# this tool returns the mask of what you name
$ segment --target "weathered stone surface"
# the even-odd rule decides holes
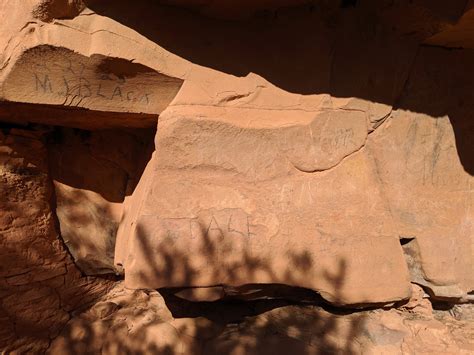
[[[5,352],[32,353],[43,353],[49,345],[50,339],[58,334],[70,317],[71,312],[92,302],[107,290],[110,285],[107,281],[82,277],[65,250],[55,228],[54,216],[51,209],[52,195],[52,183],[48,175],[47,152],[38,132],[33,131],[13,129],[7,135],[0,134],[0,293],[0,349]]]
[[[416,307],[406,310],[383,310],[359,312],[344,314],[334,314],[318,306],[290,306],[284,303],[270,302],[235,303],[231,304],[215,302],[207,304],[174,301],[167,295],[164,300],[155,290],[150,292],[124,290],[123,285],[119,285],[89,310],[70,321],[61,334],[53,341],[48,354],[95,352],[101,351],[106,354],[121,352],[191,354],[287,354],[293,352],[308,354],[335,353],[394,354],[470,354],[474,345],[472,338],[474,314],[472,306],[458,306],[455,313],[446,311],[433,313]]]
[[[461,142],[472,129],[467,122],[466,112],[453,111],[453,106],[440,108],[444,96],[467,103],[472,89],[470,54],[466,52],[444,60],[442,48],[427,55],[412,37],[404,41],[389,31],[389,24],[379,24],[383,30],[374,33],[351,33],[359,24],[346,12],[340,16],[348,21],[333,31],[314,16],[311,28],[321,34],[313,37],[314,42],[295,52],[306,54],[298,63],[306,75],[278,76],[278,70],[289,71],[284,57],[274,63],[267,59],[276,57],[277,48],[243,34],[243,53],[254,53],[251,48],[262,46],[258,54],[240,56],[242,68],[226,61],[227,56],[219,63],[168,44],[171,48],[200,62],[235,73],[258,72],[237,79],[216,75],[210,83],[198,69],[189,76],[175,100],[161,115],[156,143],[157,151],[137,189],[144,190],[130,201],[134,211],[124,218],[124,232],[119,231],[115,262],[125,269],[125,281],[130,287],[207,286],[217,284],[282,283],[313,288],[333,303],[389,302],[407,298],[410,293],[410,278],[430,288],[435,297],[467,300],[473,287],[472,226],[470,183],[469,144]],[[435,155],[443,149],[447,155],[436,179],[446,181],[426,189],[418,180],[418,161],[431,150]],[[446,117],[437,121],[436,130],[444,136],[438,145],[435,134],[429,147],[423,138],[409,144],[410,122],[421,116]],[[419,75],[425,66],[433,78],[451,62],[461,62],[460,72],[446,71],[446,77],[459,77],[458,84],[447,81],[444,87],[460,88],[442,95]],[[420,271],[417,277],[408,273],[403,250],[398,241],[414,237],[419,244],[422,257],[416,262]],[[462,203],[437,199],[441,196],[450,196],[458,178],[464,182]],[[461,246],[450,256],[442,255],[455,235]],[[277,22],[266,38],[282,34]],[[237,38],[233,26],[222,37]],[[215,40],[227,50],[235,53],[226,41]],[[210,50],[221,58],[224,52],[215,47]],[[407,217],[415,215],[413,225],[407,228]],[[193,44],[196,52],[204,51],[204,45]],[[287,45],[286,37],[282,36],[278,49]],[[317,65],[312,68],[307,58],[315,58]],[[359,9],[355,13],[362,18],[368,14]],[[297,29],[308,29],[310,25],[299,23]],[[403,163],[405,154],[415,161]],[[142,26],[142,31],[153,37],[151,31]],[[448,206],[440,213],[434,206]],[[447,263],[453,266],[451,271],[443,267]],[[454,5],[450,16],[456,19]],[[419,132],[426,135],[427,126]],[[457,154],[462,164],[455,163]]]
[[[372,157],[358,152],[333,169],[312,175],[296,170],[282,151],[278,151],[278,139],[271,140],[272,136],[284,136],[284,129],[238,129],[224,123],[208,123],[211,128],[206,128],[204,119],[169,120],[165,119],[160,124],[157,142],[157,154],[151,162],[153,175],[144,176],[140,184],[148,186],[139,216],[135,220],[123,222],[136,225],[127,246],[116,246],[130,251],[123,263],[128,287],[201,286],[218,284],[269,283],[280,283],[316,289],[333,303],[354,303],[388,302],[402,299],[409,296],[407,269],[398,238],[393,229],[393,223],[380,189]],[[329,142],[347,139],[345,130],[340,134],[330,131],[314,142],[316,152]],[[372,258],[359,257],[368,249]],[[367,213],[373,218],[374,224],[367,223]],[[325,120],[324,114],[315,119]],[[376,268],[382,262],[385,268]],[[342,212],[340,202],[346,206]],[[364,290],[356,286],[365,284]],[[171,160],[167,157],[180,157]]]
[[[35,0],[36,3],[33,9],[33,14],[35,17],[44,21],[51,21],[57,18],[72,18],[76,16],[83,10],[85,6],[82,0]]]
[[[0,105],[0,119],[16,124],[41,123],[96,130],[89,141],[61,133],[65,143],[50,147],[51,171],[55,180],[58,225],[79,265],[89,272],[121,271],[127,288],[186,287],[183,298],[215,300],[233,289],[246,300],[254,295],[246,287],[279,284],[311,288],[332,304],[359,307],[410,300],[405,309],[431,311],[411,283],[421,285],[430,298],[458,302],[472,301],[474,285],[473,206],[472,113],[474,64],[471,49],[472,1],[367,1],[319,2],[311,7],[282,9],[288,2],[247,2],[237,16],[240,20],[264,9],[271,12],[243,23],[217,20],[140,0],[115,2],[87,1],[88,9],[73,1],[31,1],[19,6],[11,0],[0,3],[0,12],[12,9],[0,28],[0,97],[10,102]],[[312,334],[287,328],[285,342],[276,341],[272,327],[257,335],[227,332],[216,343],[206,341],[217,332],[206,320],[158,322],[127,345],[113,340],[126,337],[130,329],[118,320],[114,329],[92,317],[82,323],[72,336],[85,339],[87,326],[101,334],[91,347],[111,352],[148,350],[192,353],[194,330],[204,323],[207,352],[220,352],[273,349],[271,344],[294,349],[313,347]],[[429,319],[413,324],[389,312],[381,314],[381,322],[364,328],[378,349],[364,348],[365,342],[350,345],[350,352],[418,352],[432,342],[445,353],[461,351],[450,340],[441,346],[436,339],[451,337],[443,326]],[[103,136],[99,129],[117,127],[152,127],[155,123],[160,114],[154,154],[142,175],[131,172],[141,153],[128,154],[127,136]],[[174,2],[210,16],[225,18],[238,2],[182,1]],[[348,326],[341,337],[333,336],[323,344],[330,350],[348,350],[344,341],[353,336]],[[39,309],[58,308],[49,289],[40,290]],[[98,304],[96,311],[105,319],[120,309],[113,301]],[[20,272],[9,281],[23,285],[31,274]],[[24,209],[36,216],[36,201]],[[37,296],[24,291],[28,306]],[[458,47],[455,51],[423,45]],[[0,313],[1,320],[11,317],[7,310]],[[203,287],[200,292],[188,291],[191,286]],[[114,267],[111,256],[116,237]],[[1,218],[10,224],[9,213]],[[6,296],[9,306],[16,299]]]
[[[151,113],[156,114],[166,108],[178,91],[182,81],[158,73],[142,65],[132,63],[122,59],[102,57],[98,55],[86,57],[64,48],[57,48],[49,46],[37,46],[26,51],[18,58],[3,84],[2,99],[8,101],[79,107],[100,111]]]
[[[151,153],[154,130],[111,130],[89,131],[57,128],[55,132],[49,134],[48,145],[51,176],[54,181],[56,204],[56,211],[62,237],[79,268],[88,275],[116,272],[114,265],[114,256],[116,233],[123,215],[123,203],[127,195],[132,192],[141,173],[142,166]]]
[[[404,248],[411,254],[412,260],[418,267],[412,265],[412,280],[428,287],[439,297],[468,298],[467,293],[474,288],[473,203],[474,166],[471,153],[474,149],[473,141],[469,138],[474,131],[471,113],[474,108],[472,99],[474,70],[472,53],[465,53],[428,48],[420,50],[405,90],[399,104],[402,109],[397,110],[384,128],[375,133],[369,144],[376,160],[385,195],[400,237],[408,239]],[[458,66],[443,71],[452,62],[457,62]]]
[[[166,117],[160,122],[156,156],[151,163],[150,174],[143,177],[142,183],[146,192],[139,197],[141,211],[124,222],[136,225],[127,245],[118,245],[117,262],[124,266],[127,284],[132,287],[148,287],[256,283],[282,283],[317,289],[326,299],[336,303],[361,303],[399,300],[408,296],[408,277],[399,238],[414,239],[420,254],[415,261],[418,274],[412,272],[412,280],[428,287],[436,297],[466,300],[473,287],[472,214],[471,175],[466,171],[471,165],[459,162],[454,132],[448,118],[429,118],[401,110],[394,113],[383,127],[370,137],[363,150],[355,152],[336,166],[320,173],[304,174],[294,168],[294,164],[279,146],[279,132],[287,128],[245,129],[212,120],[181,118],[172,111],[173,119]],[[325,156],[330,156],[331,143],[345,140],[330,132],[313,142],[316,152],[327,143]],[[129,250],[129,256],[121,259],[119,250]],[[305,144],[304,139],[293,139],[293,145]],[[461,146],[462,154],[472,151]],[[308,160],[318,161],[308,154]],[[365,290],[357,290],[363,283]]]
[[[30,123],[57,125],[74,128],[79,128],[87,130],[98,130],[115,129],[124,127],[139,128],[156,128],[157,115],[137,113],[121,113],[101,111],[94,111],[78,108],[71,108],[65,109],[61,106],[56,106],[36,104],[29,104],[2,102],[0,105],[0,117],[1,121],[15,125],[26,125]]]
[[[303,42],[308,54],[299,64],[305,72],[293,79],[279,73],[289,69],[284,61],[272,65],[255,55],[241,56],[245,70],[254,69],[259,74],[236,78],[221,72],[236,69],[226,52],[235,53],[235,39],[244,38],[243,53],[249,53],[262,43],[246,30],[240,36],[232,25],[219,32],[215,23],[200,30],[202,38],[207,38],[211,29],[222,48],[205,46],[200,42],[190,44],[200,64],[215,65],[209,57],[199,58],[200,54],[208,52],[222,59],[220,72],[192,64],[148,42],[129,29],[89,12],[70,21],[64,21],[60,31],[54,23],[33,29],[42,33],[59,33],[42,43],[25,36],[31,49],[15,52],[12,48],[3,87],[5,96],[21,93],[38,103],[64,104],[64,97],[82,99],[82,104],[95,110],[140,111],[146,100],[124,96],[124,92],[137,94],[135,80],[146,87],[157,71],[173,78],[187,79],[174,102],[161,116],[159,133],[156,140],[157,152],[135,193],[125,204],[127,212],[119,229],[115,264],[125,270],[127,283],[132,287],[191,286],[208,286],[218,283],[240,284],[257,282],[282,283],[313,288],[335,303],[389,302],[407,298],[410,292],[408,272],[399,239],[399,222],[391,207],[393,203],[385,186],[390,178],[402,172],[399,166],[386,178],[379,171],[379,148],[366,149],[371,143],[370,134],[388,120],[393,105],[400,97],[416,54],[417,43],[383,31],[370,35],[352,31],[351,40],[344,40],[348,32],[361,26],[354,18],[366,18],[366,7],[361,7],[352,18],[349,11],[340,14],[347,21],[335,32],[321,14],[307,16],[303,22],[290,17],[287,21],[316,34]],[[470,281],[451,280],[451,290],[437,295],[464,298],[471,287]],[[88,46],[77,46],[77,53],[64,49],[67,35],[90,40]],[[56,65],[43,72],[32,72],[37,66],[39,53]],[[107,35],[98,40],[93,34],[105,29],[117,40],[115,47],[106,46]],[[158,16],[190,20],[190,27],[199,20],[159,9]],[[172,33],[166,29],[158,36],[141,26],[146,35],[159,43]],[[281,50],[273,46],[264,46],[262,55],[272,59]],[[283,21],[269,32],[267,39],[280,35]],[[159,113],[171,100],[171,96],[164,102],[146,112]],[[62,213],[58,212],[65,228],[74,213]],[[130,64],[132,48],[138,49],[136,64]],[[58,184],[59,197],[72,193]],[[87,197],[88,206],[101,206],[93,197]],[[361,47],[366,50],[356,58],[351,55]],[[74,82],[74,95],[67,95],[70,90],[69,82]],[[103,84],[108,94],[96,95]],[[468,254],[459,259],[469,267]],[[189,54],[183,48],[171,47],[179,53]],[[385,268],[377,267],[382,259],[386,259]],[[178,80],[171,80],[176,94]],[[425,248],[439,250],[432,244],[425,244]],[[183,259],[175,269],[172,261]],[[401,102],[408,110],[414,104]],[[426,222],[418,227],[426,233]],[[281,45],[290,46],[290,41],[284,39]],[[121,83],[120,74],[130,82]],[[105,82],[101,75],[111,73]],[[373,258],[364,257],[370,249]],[[332,280],[344,276],[344,282]],[[174,244],[162,242],[171,238]]]

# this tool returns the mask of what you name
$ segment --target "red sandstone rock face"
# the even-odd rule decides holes
[[[126,282],[130,287],[205,286],[216,284],[281,283],[315,289],[331,302],[347,304],[390,302],[408,298],[410,278],[431,288],[435,296],[465,300],[473,285],[472,269],[470,192],[470,163],[465,156],[470,146],[454,136],[466,121],[471,83],[461,78],[453,82],[436,73],[453,61],[463,61],[463,72],[472,71],[468,53],[448,55],[442,50],[418,50],[419,41],[434,34],[419,26],[411,37],[404,38],[388,19],[377,32],[370,32],[371,23],[360,23],[371,14],[368,4],[341,11],[330,21],[326,13],[291,12],[264,31],[263,38],[252,35],[260,24],[248,28],[209,20],[209,24],[197,30],[199,18],[170,9],[150,8],[161,21],[160,32],[134,21],[133,11],[124,19],[147,36],[148,40],[119,24],[86,9],[82,16],[45,25],[31,24],[31,31],[57,34],[43,41],[29,34],[22,35],[29,49],[18,50],[8,44],[3,96],[11,101],[59,105],[62,94],[68,102],[99,111],[160,112],[171,100],[182,78],[185,82],[174,101],[162,112],[156,142],[157,151],[132,196],[125,201],[123,217],[120,204],[114,207],[93,192],[83,191],[85,204],[62,208],[75,192],[57,181],[59,217],[67,244],[70,227],[80,230],[71,217],[87,207],[86,213],[93,226],[110,219],[112,228],[105,227],[97,256],[84,252],[77,260],[96,260],[110,266],[110,247],[118,226],[115,265],[125,269]],[[462,14],[455,3],[444,15],[428,5],[434,30],[443,28],[443,21],[454,20]],[[169,38],[183,39],[175,24],[177,20],[196,32],[188,48]],[[400,240],[412,239],[417,255],[412,257],[410,277]],[[395,15],[405,7],[420,15],[422,8],[405,4],[401,7],[373,8],[378,14]],[[82,250],[96,229],[84,227],[72,249]],[[147,103],[151,111],[139,108],[146,88],[163,90],[152,95],[161,99]],[[455,90],[453,102],[444,100],[436,82],[446,80],[442,84]],[[130,83],[101,83],[104,75],[132,78]],[[441,263],[439,252],[455,241],[459,247]],[[106,10],[98,2],[89,6],[114,17],[121,4]],[[290,27],[294,33],[312,34],[296,44],[285,31]],[[281,50],[291,53],[306,53],[296,62],[297,71]],[[81,177],[81,154],[78,150],[71,171]],[[70,37],[90,44],[74,46],[78,54],[60,48],[70,46]],[[114,176],[114,184],[123,185],[120,172],[111,170],[104,175]],[[66,75],[81,72],[73,95],[69,90],[74,78]],[[202,40],[213,32],[217,45],[206,45]],[[38,62],[41,57],[52,59],[53,67]],[[443,198],[463,194],[455,203]],[[282,37],[278,47],[271,44],[272,39]],[[97,87],[110,95],[97,97]],[[186,61],[175,53],[195,61],[198,65]],[[114,38],[114,46],[107,45],[107,38]],[[43,64],[44,72],[31,71]],[[429,131],[431,141],[421,137]],[[452,69],[446,78],[458,75]],[[416,125],[426,125],[419,134]],[[430,18],[421,14],[417,21]],[[170,49],[163,49],[148,38]],[[453,265],[451,272],[443,265]],[[461,100],[465,108],[457,109]]]
[[[117,236],[116,262],[125,268],[125,280],[130,287],[141,287],[257,283],[282,283],[313,288],[331,302],[349,304],[396,301],[408,297],[410,279],[429,287],[436,297],[466,300],[473,287],[472,240],[472,163],[469,157],[472,146],[464,137],[473,130],[469,120],[472,85],[472,61],[468,52],[453,53],[440,49],[418,49],[414,39],[402,40],[385,25],[373,35],[348,32],[359,25],[343,12],[342,29],[331,30],[315,15],[311,18],[318,25],[286,19],[265,30],[264,39],[251,37],[245,28],[237,35],[230,24],[219,45],[205,49],[221,56],[226,49],[238,55],[239,62],[214,62],[205,56],[193,55],[196,60],[236,73],[254,70],[277,86],[254,74],[235,79],[217,76],[209,83],[198,72],[188,78],[175,100],[161,116],[156,141],[157,151],[138,188],[143,190],[132,203],[136,210],[124,220],[125,230]],[[318,30],[324,33],[292,45],[283,32],[288,23],[310,32]],[[400,241],[409,240],[420,249],[409,275]],[[280,48],[288,48],[287,53],[305,53],[295,63],[302,71],[286,63]],[[233,47],[238,37],[244,38],[240,54]],[[214,28],[210,25],[200,33],[203,39]],[[268,43],[277,37],[282,39],[277,48]],[[193,48],[197,53],[205,47],[198,41]],[[318,64],[311,66],[310,57]],[[455,62],[463,65],[450,67]]]
[[[201,304],[186,303],[172,302],[168,296],[163,297],[155,291],[127,290],[120,284],[90,309],[68,323],[59,337],[53,341],[48,354],[96,352],[111,354],[122,352],[190,354],[286,354],[293,352],[308,354],[332,353],[397,354],[428,354],[439,352],[446,354],[470,354],[474,348],[474,343],[470,337],[474,329],[472,306],[457,307],[453,314],[443,314],[424,307],[426,299],[414,297],[404,310],[378,310],[339,315],[317,306],[291,306],[277,301],[227,304]],[[180,316],[173,317],[168,307]],[[417,296],[421,293],[415,288]]]
[[[84,57],[64,48],[58,48],[47,46],[38,46],[23,53],[14,66],[3,86],[3,95],[5,100],[27,103],[34,103],[88,108],[96,111],[133,112],[155,114],[160,112],[167,107],[178,91],[182,81],[161,75],[146,67],[123,60],[98,56]]]
[[[6,135],[0,134],[0,208],[1,212],[0,237],[0,255],[2,262],[0,273],[1,317],[0,349],[7,352],[12,351],[36,353],[44,351],[49,345],[50,339],[56,336],[71,316],[72,312],[90,303],[106,291],[109,286],[108,282],[82,277],[67,253],[57,233],[53,212],[51,208],[52,196],[52,183],[47,172],[47,152],[38,132],[13,129]]]
[[[116,233],[123,216],[123,202],[133,191],[144,165],[148,160],[152,150],[154,130],[110,130],[90,131],[67,129],[57,129],[54,133],[49,135],[48,146],[51,176],[54,182],[56,202],[56,211],[60,228],[61,236],[81,271],[88,275],[107,274],[118,272],[114,266],[114,257]]]
[[[433,48],[424,45],[472,48],[472,2],[459,1],[319,2],[315,6],[286,9],[287,1],[246,2],[166,1],[214,17],[244,20],[248,22],[228,22],[138,0],[131,7],[129,1],[86,1],[87,8],[79,1],[30,1],[20,6],[11,0],[0,3],[0,14],[9,14],[0,28],[0,119],[12,125],[36,123],[75,128],[44,133],[12,129],[2,139],[3,178],[0,223],[5,255],[1,318],[6,324],[3,338],[14,349],[45,350],[48,337],[55,336],[79,303],[63,294],[98,293],[109,283],[81,277],[60,243],[59,232],[79,268],[87,274],[123,272],[127,288],[150,288],[222,285],[204,297],[219,298],[231,289],[245,299],[260,293],[263,284],[281,284],[312,289],[333,305],[391,304],[411,298],[413,282],[423,286],[432,298],[462,303],[472,298],[474,284],[472,132],[474,59],[468,49]],[[159,115],[153,158],[146,147],[150,137],[130,132],[129,127],[149,128],[152,135]],[[157,329],[172,340],[175,328],[159,324]],[[31,302],[37,302],[41,311],[31,315]],[[207,293],[189,291],[191,299]]]

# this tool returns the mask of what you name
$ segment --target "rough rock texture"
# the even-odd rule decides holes
[[[33,15],[37,18],[44,21],[51,21],[57,18],[72,18],[76,16],[83,10],[85,6],[82,0],[33,0],[34,2]]]
[[[47,151],[39,136],[38,131],[12,129],[6,136],[0,131],[0,265],[0,349],[8,353],[15,350],[19,353],[41,353],[49,346],[50,340],[56,336],[71,316],[72,312],[90,304],[110,288],[111,284],[107,281],[82,277],[67,253],[58,235],[52,210],[52,184],[47,172]]]
[[[24,52],[17,60],[8,75],[3,85],[3,100],[19,102],[81,107],[99,111],[159,113],[166,108],[178,91],[182,81],[159,74],[149,68],[120,59],[102,57],[98,55],[85,57],[64,48],[57,48],[49,46],[38,46]]]
[[[472,306],[457,307],[451,311],[435,312],[423,306],[427,299],[414,299],[401,310],[380,310],[339,314],[315,305],[291,305],[283,301],[240,303],[184,303],[169,295],[164,298],[156,291],[130,291],[118,286],[86,312],[71,320],[58,338],[53,341],[48,354],[68,354],[90,352],[101,352],[105,354],[128,353],[211,354],[286,354],[290,353],[313,354],[349,353],[378,354],[470,354],[474,349],[474,314]]]
[[[473,64],[470,51],[423,47],[421,43],[452,27],[471,8],[461,1],[442,6],[437,2],[362,3],[342,8],[329,4],[278,11],[278,15],[241,24],[208,19],[175,9],[152,5],[139,0],[131,11],[125,1],[110,6],[94,0],[75,19],[46,22],[31,21],[5,43],[2,97],[25,104],[79,105],[97,112],[114,111],[160,113],[155,153],[133,194],[124,201],[124,211],[118,227],[114,264],[124,272],[128,287],[170,287],[277,283],[312,288],[334,304],[390,303],[410,297],[410,280],[426,286],[434,297],[464,301],[474,287],[472,235],[472,166],[469,137]],[[97,221],[110,220],[107,214],[115,214],[113,228],[106,228],[102,259],[109,265],[118,213],[103,210]],[[88,191],[79,209],[97,210],[101,203]],[[58,211],[66,229],[71,222],[60,201]],[[67,200],[72,193],[58,183],[58,196]],[[400,14],[411,14],[410,20],[398,21]],[[85,128],[88,120],[71,122]],[[16,22],[8,21],[4,28],[15,28]],[[409,250],[399,244],[411,239]],[[26,10],[15,19],[26,19]],[[114,183],[121,184],[118,172]]]
[[[116,272],[114,265],[115,236],[123,215],[123,204],[126,197],[132,193],[153,149],[153,139],[155,130],[140,130],[134,129],[89,131],[68,129],[57,129],[48,135],[48,146],[51,176],[54,182],[56,201],[56,210],[62,238],[72,255],[78,267],[86,274],[91,275]]]
[[[464,11],[458,21],[447,26],[440,32],[435,34],[426,40],[426,44],[454,48],[474,48],[474,0],[467,0]]]
[[[237,78],[215,73],[212,82],[196,69],[188,77],[175,100],[160,116],[155,155],[144,174],[132,202],[134,212],[125,217],[123,230],[119,230],[115,262],[125,268],[125,282],[129,287],[200,286],[220,284],[279,283],[313,288],[332,303],[355,304],[399,301],[410,296],[410,279],[427,287],[435,297],[467,300],[474,285],[472,235],[472,141],[466,139],[474,129],[469,117],[472,111],[473,63],[470,51],[420,47],[416,37],[430,35],[419,29],[413,36],[401,37],[390,23],[360,24],[369,14],[363,8],[342,12],[339,19],[327,24],[320,14],[289,14],[263,30],[260,23],[241,28],[210,21],[199,33],[189,49],[161,40],[169,27],[180,33],[176,27],[164,26],[155,38],[172,50],[209,66],[241,76]],[[409,273],[400,241],[411,239],[420,251]],[[287,29],[291,33],[311,33],[296,44]],[[186,17],[188,27],[197,31],[197,18]],[[136,26],[150,38],[154,30]],[[210,33],[214,34],[214,45],[204,42]],[[284,53],[305,53],[296,59]],[[265,32],[257,38],[251,34],[258,30]],[[372,33],[370,25],[378,26],[378,31]],[[279,38],[278,44],[272,45],[271,38]],[[226,51],[238,56],[225,56]],[[135,24],[129,15],[128,23]]]
[[[363,353],[440,351],[447,354],[468,351],[454,329],[465,329],[467,325],[446,320],[445,325],[433,319],[429,302],[472,302],[474,286],[473,134],[474,86],[474,1],[383,0],[337,1],[219,1],[197,0],[76,1],[4,0],[0,4],[0,121],[7,122],[2,145],[5,157],[0,216],[5,255],[2,317],[7,348],[43,351],[79,304],[61,293],[96,295],[110,284],[106,280],[81,277],[60,243],[59,233],[78,267],[88,274],[115,272],[123,275],[125,287],[149,291],[116,291],[73,322],[52,345],[50,351],[101,349],[106,352],[160,350],[163,346],[172,352],[188,352],[196,347],[203,353],[256,351],[289,347],[312,353],[313,334],[293,324],[279,331],[291,311],[301,315],[304,325],[322,322],[336,333],[315,340],[317,349]],[[203,326],[205,335],[195,334],[207,321],[169,315],[155,289],[171,288],[188,300],[278,298],[295,299],[296,290],[308,289],[333,307],[399,307],[388,310],[337,316],[322,309],[290,308],[254,312],[252,320],[241,320],[238,328]],[[131,311],[154,324],[141,332],[139,324],[126,322],[133,296],[140,304]],[[155,133],[153,155],[147,144]],[[31,314],[33,300],[41,310]],[[424,317],[410,317],[411,308]],[[274,339],[284,332],[286,341]],[[122,295],[125,303],[111,300]],[[145,129],[141,135],[130,127]],[[370,319],[362,325],[361,314]],[[38,253],[30,251],[40,242]],[[131,341],[121,344],[127,334]]]

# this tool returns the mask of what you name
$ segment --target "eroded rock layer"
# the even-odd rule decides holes
[[[2,349],[43,352],[75,311],[109,289],[111,277],[93,278],[82,276],[112,273],[124,276],[123,286],[132,289],[176,288],[189,299],[200,300],[270,298],[290,288],[283,298],[294,299],[294,291],[305,289],[322,302],[347,307],[398,306],[418,295],[425,300],[461,303],[472,301],[474,286],[474,140],[474,53],[474,1],[301,1],[168,1],[34,0],[22,2],[7,0],[0,2],[0,121],[4,122],[0,136],[0,230],[1,242]],[[80,345],[67,337],[80,337],[91,322],[95,339],[90,348],[104,349],[104,339],[134,332],[122,325],[108,329],[123,303],[111,300],[113,292],[87,314],[72,322],[50,349],[57,353]],[[364,326],[370,339],[384,343],[385,350],[417,353],[419,349],[403,342],[423,326],[401,316],[395,320],[380,313]],[[194,332],[183,329],[166,308],[155,327],[181,352]],[[198,344],[200,352],[227,351],[225,343],[246,350],[246,342],[235,344],[226,327],[224,334],[202,335],[205,339],[225,338],[221,344]],[[364,338],[356,345],[322,343],[334,351],[374,351]],[[161,301],[156,291],[129,291],[152,309]],[[305,334],[288,327],[289,347],[309,343]],[[272,311],[254,320],[274,328]],[[309,318],[320,318],[333,325],[333,317],[318,309]],[[347,324],[341,326],[343,338],[357,338]],[[389,335],[380,330],[380,324],[395,324]],[[121,344],[110,342],[106,351],[118,351]],[[446,330],[437,323],[429,323],[442,334]],[[147,340],[151,352],[161,347]],[[461,351],[447,344],[445,352]]]
[[[474,333],[474,310],[472,306],[457,306],[450,312],[432,311],[430,302],[422,297],[423,291],[414,287],[413,299],[406,306],[397,310],[378,310],[340,314],[316,305],[292,305],[283,301],[257,301],[242,303],[200,303],[184,302],[168,294],[160,295],[157,291],[127,290],[120,284],[89,310],[69,322],[59,337],[53,341],[48,353],[53,354],[93,352],[112,354],[119,352],[190,354],[287,354],[293,352],[308,354],[335,353],[394,354],[470,354],[474,349],[472,337]]]
[[[41,132],[35,131],[12,129],[8,134],[0,133],[0,207],[1,211],[0,236],[0,257],[1,261],[0,276],[0,349],[8,353],[14,351],[18,353],[41,353],[47,349],[51,339],[57,336],[71,316],[73,312],[89,305],[111,287],[111,283],[104,280],[83,277],[68,254],[58,235],[53,210],[53,185],[48,175],[47,158],[47,150],[41,139]]]

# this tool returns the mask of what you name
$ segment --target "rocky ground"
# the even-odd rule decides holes
[[[367,354],[468,354],[474,353],[474,308],[473,304],[452,306],[442,310],[434,310],[419,288],[415,288],[414,297],[406,304],[397,308],[362,311],[341,311],[314,304],[293,304],[280,300],[192,302],[181,299],[168,292],[126,290],[121,282],[90,309],[73,317],[48,349],[48,354],[136,354],[140,353],[177,354]]]

